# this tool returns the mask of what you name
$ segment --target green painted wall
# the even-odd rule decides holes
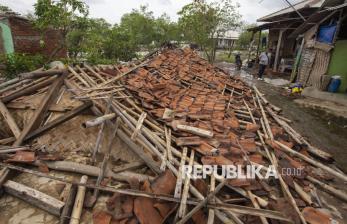
[[[2,33],[2,38],[5,51],[7,54],[12,53],[14,53],[14,46],[13,42],[12,35],[10,27],[6,24],[0,21],[0,29],[2,30],[1,35]]]
[[[328,71],[328,73],[331,77],[333,75],[337,75],[341,76],[341,85],[339,89],[339,92],[341,92],[345,93],[347,90],[347,40],[341,40],[336,42],[332,55]]]

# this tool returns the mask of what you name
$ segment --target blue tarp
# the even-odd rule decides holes
[[[330,25],[320,26],[318,34],[317,41],[324,43],[331,44],[333,42],[335,33],[337,27],[335,23],[334,25]]]

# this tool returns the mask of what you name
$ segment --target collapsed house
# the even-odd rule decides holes
[[[344,62],[346,57],[342,52],[346,52],[346,37],[347,27],[346,12],[345,8],[347,5],[343,0],[339,1],[325,0],[306,0],[271,14],[258,19],[259,22],[265,22],[261,25],[250,29],[253,33],[253,37],[257,32],[261,33],[262,30],[269,30],[269,34],[268,49],[271,49],[272,54],[270,66],[275,72],[279,71],[284,72],[280,69],[281,61],[289,66],[284,66],[284,68],[289,68],[292,73],[291,81],[296,81],[304,86],[312,86],[321,90],[326,90],[332,76],[337,75],[341,76],[341,85],[338,91],[344,93],[347,89],[347,68]],[[291,61],[287,64],[286,61]]]
[[[337,186],[347,180],[347,176],[334,165],[331,155],[313,146],[289,125],[291,121],[280,115],[281,109],[267,101],[256,87],[249,86],[237,77],[233,77],[201,58],[190,49],[163,49],[146,57],[142,61],[114,66],[98,66],[78,65],[61,70],[57,69],[20,74],[16,79],[0,84],[0,111],[2,115],[0,135],[1,174],[0,183],[3,194],[0,199],[2,221],[6,223],[34,222],[55,223],[183,223],[328,223],[339,218],[323,210],[329,208],[319,191],[324,190],[339,201],[347,201],[346,194]],[[272,164],[279,173],[278,179],[216,178],[213,174],[204,179],[195,179],[184,172],[184,165],[232,165],[261,167],[261,172],[266,172]],[[283,175],[282,170],[302,170],[301,174]]]

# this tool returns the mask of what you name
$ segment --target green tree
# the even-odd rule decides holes
[[[129,35],[131,39],[129,40],[131,41],[137,46],[150,46],[152,43],[154,39],[155,34],[154,23],[155,19],[153,15],[153,12],[148,10],[147,6],[141,6],[139,10],[137,9],[133,9],[131,13],[124,14],[121,19],[121,21],[120,25]]]
[[[216,2],[208,3],[202,0],[198,1],[195,1],[183,7],[179,13],[179,24],[186,40],[198,44],[202,49],[210,62],[214,62],[216,54],[217,41],[217,37],[221,36],[225,32],[229,30],[234,29],[240,25],[240,15],[238,12],[238,5],[233,4],[232,0],[224,0]]]
[[[83,1],[77,0],[62,0],[58,1],[44,0],[38,0],[36,4],[34,5],[35,9],[35,15],[36,17],[35,24],[39,29],[44,30],[50,28],[61,31],[62,38],[56,49],[51,53],[49,60],[50,60],[62,49],[67,46],[67,39],[68,35],[73,29],[75,24],[74,22],[80,17],[86,17],[88,14],[88,7]]]
[[[147,6],[141,6],[140,9],[133,9],[131,13],[125,14],[121,19],[120,27],[129,34],[130,40],[136,46],[139,51],[142,47],[148,49],[159,46],[165,42],[174,40],[178,40],[180,36],[178,27],[176,23],[172,22],[167,14],[163,14],[163,15],[157,18],[154,17],[153,12],[149,10]]]
[[[110,30],[112,26],[103,19],[92,19],[84,17],[78,17],[73,23],[72,27],[73,27],[72,31],[68,33],[67,40],[67,44],[70,58],[76,59],[79,57],[83,57],[87,56],[90,57],[96,57],[101,56],[103,49],[103,43],[108,36]]]
[[[0,13],[14,13],[10,7],[9,9],[9,7],[4,5],[0,5]]]
[[[252,53],[253,52],[257,50],[257,46],[259,45],[259,51],[261,51],[268,46],[264,46],[264,48],[260,42],[259,44],[259,31],[254,33],[254,35],[252,31],[248,31],[248,29],[258,26],[255,24],[245,24],[242,29],[242,31],[236,43],[238,49],[243,50],[248,50],[250,49]],[[260,39],[260,41],[268,36],[268,32],[264,32],[264,30],[261,34]],[[251,45],[252,43],[252,47]]]
[[[110,30],[109,31],[109,35],[108,33],[107,37],[103,43],[103,54],[105,58],[117,60],[128,61],[136,57],[136,44],[132,41],[129,33],[122,26],[116,25]]]

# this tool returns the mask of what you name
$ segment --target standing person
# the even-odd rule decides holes
[[[240,71],[242,66],[242,62],[241,55],[238,51],[235,56],[235,60],[237,71]]]
[[[266,68],[269,63],[269,58],[267,54],[267,50],[266,52],[262,52],[259,57],[259,65],[258,80],[263,80],[263,76],[265,72]]]

